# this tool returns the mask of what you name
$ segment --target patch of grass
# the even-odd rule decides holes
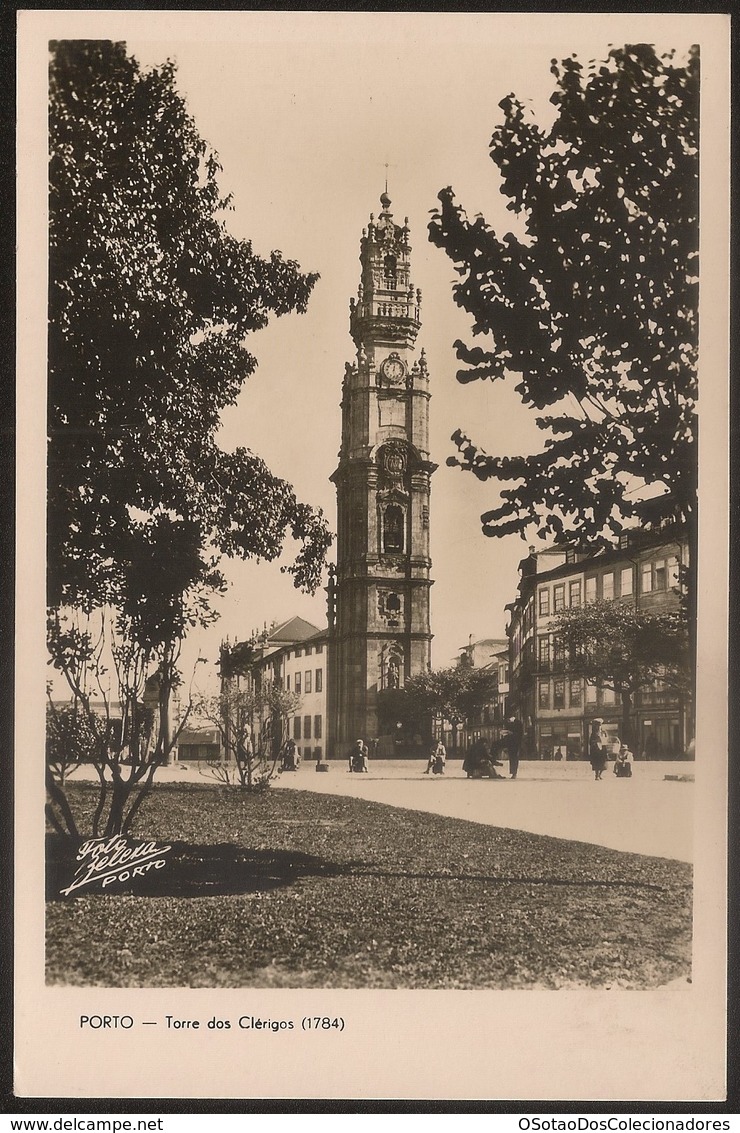
[[[133,892],[121,887],[101,893],[86,889],[66,900],[58,899],[58,846],[50,839],[52,898],[47,907],[47,980],[51,983],[112,986],[420,988],[490,988],[651,987],[689,975],[691,939],[691,866],[353,799],[295,791],[271,791],[259,796],[211,786],[170,784],[157,786],[140,814],[136,836],[173,844],[167,866]],[[85,808],[87,786],[74,784],[75,806]]]

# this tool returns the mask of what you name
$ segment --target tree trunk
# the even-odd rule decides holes
[[[171,695],[174,674],[171,653],[171,646],[166,646],[161,668],[161,674],[158,693],[159,727],[159,745],[164,756],[163,763],[170,766],[174,761],[172,738],[171,709]]]
[[[633,732],[632,709],[632,695],[630,691],[622,689],[621,693],[622,707],[621,742],[631,747],[634,739]]]
[[[128,782],[118,778],[113,782],[111,803],[105,830],[106,837],[116,834],[121,834],[123,829],[125,814],[125,807],[132,789]]]
[[[63,790],[55,783],[52,775],[47,767],[46,782],[46,787],[52,802],[52,806],[58,807],[68,832],[71,837],[79,837],[79,833],[67,798]]]

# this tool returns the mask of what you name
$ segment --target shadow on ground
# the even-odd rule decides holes
[[[99,880],[76,888],[67,896],[62,893],[72,882],[79,868],[76,858],[76,844],[51,834],[47,839],[46,900],[65,901],[77,896],[126,894],[145,897],[200,897],[234,895],[273,890],[289,886],[307,877],[371,877],[383,880],[413,879],[480,883],[498,885],[515,885],[519,884],[613,889],[617,888],[663,890],[663,885],[642,882],[549,876],[497,875],[443,869],[435,871],[392,870],[378,868],[376,864],[360,860],[338,863],[297,851],[281,850],[253,850],[231,843],[208,845],[174,842],[163,858],[166,864],[160,869],[152,869],[135,878],[114,878],[104,889]]]
[[[345,874],[347,869],[324,859],[296,851],[280,850],[252,850],[230,843],[199,845],[181,842],[170,843],[171,848],[163,857],[166,863],[162,869],[150,869],[141,876],[123,880],[113,879],[103,890],[100,881],[77,888],[66,898],[61,891],[70,885],[79,867],[76,857],[77,846],[66,839],[50,835],[47,839],[46,900],[64,901],[79,896],[126,893],[131,895],[151,897],[199,897],[232,895],[271,890],[290,885],[305,877],[330,877]]]

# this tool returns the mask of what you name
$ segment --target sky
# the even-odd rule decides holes
[[[130,23],[110,12],[105,34],[126,39],[129,50],[144,66],[175,60],[178,86],[203,138],[220,155],[220,185],[234,200],[226,223],[235,236],[249,238],[261,255],[276,248],[319,277],[306,314],[281,317],[247,341],[259,364],[235,406],[225,412],[219,441],[227,450],[242,444],[264,458],[273,472],[294,484],[299,499],[322,508],[334,530],[337,498],[329,477],[335,468],[340,437],[340,392],[345,363],[355,356],[348,329],[348,302],[359,284],[359,238],[387,182],[395,221],[410,218],[413,281],[422,291],[422,326],[416,346],[426,349],[431,378],[430,448],[438,468],[432,479],[431,518],[433,667],[447,666],[469,638],[504,637],[507,604],[516,593],[517,565],[528,545],[518,537],[488,539],[481,531],[480,513],[497,505],[497,488],[445,463],[455,450],[450,435],[459,427],[489,453],[514,455],[536,451],[544,438],[514,392],[515,380],[461,386],[455,379],[454,339],[471,340],[469,318],[453,304],[454,264],[428,241],[426,227],[439,191],[450,184],[470,217],[481,212],[500,234],[515,226],[487,148],[494,128],[502,119],[499,102],[513,91],[542,124],[552,120],[550,60],[574,53],[583,61],[605,57],[619,30],[608,17],[536,19],[495,15],[252,13],[213,16],[195,23],[184,13],[135,14]],[[230,592],[218,602],[219,622],[188,640],[183,656],[186,667],[198,653],[215,661],[222,638],[243,639],[257,626],[299,615],[320,626],[326,625],[325,593],[303,596],[276,564],[224,561]],[[686,47],[673,33],[663,39],[650,33],[663,28],[654,18],[644,35],[662,47]]]

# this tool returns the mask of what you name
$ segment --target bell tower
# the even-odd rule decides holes
[[[337,489],[337,566],[329,587],[330,664],[328,686],[329,754],[343,757],[356,739],[379,740],[379,754],[391,754],[395,722],[392,693],[410,676],[427,670],[430,663],[430,476],[437,466],[430,461],[428,429],[430,390],[425,351],[415,352],[420,325],[421,292],[412,285],[408,218],[402,226],[394,223],[387,191],[380,196],[381,211],[376,221],[373,213],[360,241],[361,275],[357,299],[350,299],[350,333],[356,348],[355,361],[346,364],[342,390],[342,432],[338,466],[331,478]]]

